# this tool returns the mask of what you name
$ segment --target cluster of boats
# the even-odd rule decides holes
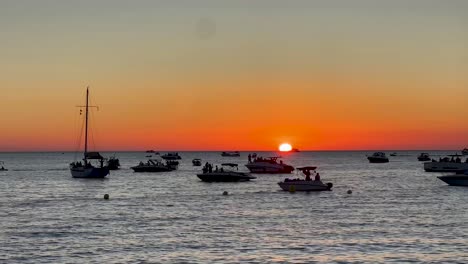
[[[450,185],[455,186],[468,186],[468,157],[463,162],[462,158],[465,156],[468,156],[468,149],[462,149],[462,154],[447,155],[446,157],[441,157],[437,160],[430,157],[429,153],[422,153],[417,157],[418,161],[424,161],[424,170],[427,172],[435,172],[452,173],[456,173],[449,175],[438,176],[438,180],[439,179]],[[370,163],[385,163],[389,162],[389,160],[385,153],[381,152],[376,152],[371,156],[367,157]]]

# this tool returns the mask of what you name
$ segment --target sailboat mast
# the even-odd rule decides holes
[[[85,146],[84,156],[85,164],[87,160],[86,158],[88,147],[88,107],[89,109],[88,101],[89,93],[89,89],[87,86],[86,99],[86,103],[85,126]]]

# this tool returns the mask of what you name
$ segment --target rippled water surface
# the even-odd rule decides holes
[[[70,153],[1,153],[0,157],[9,171],[0,173],[0,263],[240,263],[310,263],[314,262],[337,263],[420,262],[429,263],[451,262],[468,263],[468,187],[450,187],[436,178],[437,173],[425,173],[416,158],[417,152],[401,152],[387,164],[368,164],[364,152],[305,152],[288,154],[282,160],[295,166],[319,165],[323,182],[333,182],[333,192],[307,193],[290,193],[281,191],[277,183],[288,175],[259,175],[255,181],[243,183],[203,183],[195,175],[200,167],[192,167],[191,159],[198,158],[215,163],[230,162],[245,164],[247,153],[242,153],[241,158],[224,158],[217,152],[185,152],[179,171],[167,173],[134,173],[128,168],[145,159],[145,153],[117,153],[123,166],[122,170],[112,172],[107,180],[72,179],[67,165],[75,156]],[[110,200],[102,199],[105,193],[110,194]],[[223,191],[229,191],[229,196],[222,196]],[[247,170],[242,164],[239,170]],[[347,190],[354,190],[350,196]]]

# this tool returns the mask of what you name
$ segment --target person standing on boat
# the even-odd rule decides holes
[[[315,176],[315,181],[320,181],[320,175],[318,172]]]
[[[248,156],[248,162],[251,163],[252,161],[252,157],[250,153]]]
[[[309,176],[311,176],[311,172],[309,170],[305,170],[304,173],[306,177],[305,178],[306,181],[311,181],[311,177]]]

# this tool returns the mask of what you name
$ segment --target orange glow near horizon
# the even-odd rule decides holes
[[[395,4],[391,12],[376,5],[363,3],[355,8],[346,8],[335,3],[324,9],[320,4],[310,0],[306,9],[295,3],[288,3],[288,8],[280,8],[275,4],[263,0],[260,8],[250,8],[256,4],[249,1],[235,4],[235,9],[221,3],[195,9],[170,2],[144,1],[137,5],[115,0],[110,8],[108,2],[84,3],[76,1],[60,1],[46,9],[41,5],[16,6],[15,0],[0,4],[0,27],[4,27],[0,49],[2,57],[0,83],[0,151],[72,151],[77,149],[76,141],[82,122],[75,106],[83,104],[86,86],[90,85],[91,103],[100,107],[98,112],[94,110],[90,124],[95,150],[204,150],[275,151],[284,141],[302,150],[456,150],[468,147],[468,76],[468,63],[462,59],[467,54],[468,38],[464,13],[448,4],[441,3],[442,8],[420,2],[420,12],[408,12],[407,6]],[[205,18],[213,22],[215,31],[200,35],[199,20]]]

